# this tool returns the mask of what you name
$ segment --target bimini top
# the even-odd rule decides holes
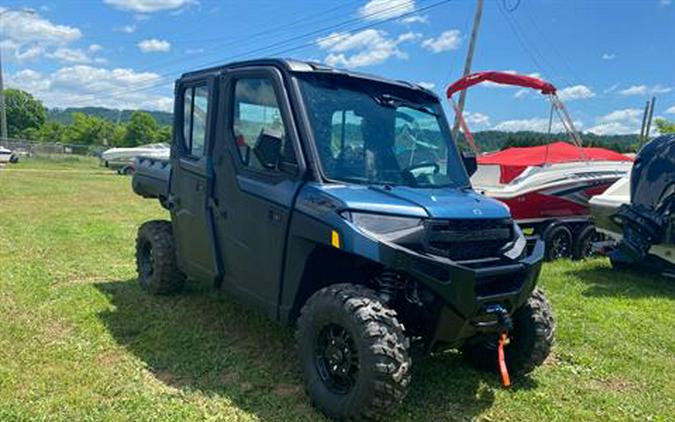
[[[491,82],[499,84],[517,86],[539,90],[543,94],[556,94],[556,88],[550,83],[534,77],[504,72],[488,71],[470,74],[456,81],[448,87],[446,92],[448,99],[455,93],[463,90],[480,83],[485,82]]]
[[[478,163],[482,165],[500,165],[500,183],[507,184],[520,175],[528,166],[540,166],[546,164],[582,161],[634,161],[630,157],[608,149],[595,147],[578,147],[562,141],[558,141],[547,145],[528,147],[513,147],[502,151],[486,154],[477,158]]]

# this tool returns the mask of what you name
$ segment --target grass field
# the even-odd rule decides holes
[[[303,392],[295,359],[292,332],[243,307],[203,283],[190,283],[182,295],[158,298],[145,295],[136,284],[133,251],[136,228],[144,220],[168,217],[155,201],[143,200],[131,193],[129,179],[103,169],[90,159],[30,161],[0,169],[0,420],[266,420],[270,421],[321,420]],[[410,394],[393,420],[437,421],[444,420],[646,420],[667,421],[675,416],[675,283],[658,277],[613,272],[603,258],[586,262],[559,262],[546,265],[540,282],[553,305],[557,322],[557,342],[551,358],[529,378],[509,390],[501,389],[497,377],[467,368],[454,352],[415,362]]]

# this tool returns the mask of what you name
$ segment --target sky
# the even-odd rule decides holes
[[[5,0],[0,7],[0,45],[6,87],[26,89],[50,107],[98,106],[172,111],[173,82],[184,72],[231,61],[264,57],[285,57],[322,62],[334,66],[419,83],[443,96],[445,87],[462,75],[476,0],[343,0],[339,1],[259,0],[97,0],[21,1]],[[675,120],[675,3],[671,0],[486,0],[472,71],[499,70],[537,76],[554,83],[579,129],[599,134],[639,133],[645,102],[656,95],[655,116]],[[465,116],[472,130],[548,130],[549,103],[537,92],[487,84],[468,91]]]

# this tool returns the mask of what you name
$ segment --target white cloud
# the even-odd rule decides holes
[[[642,116],[643,112],[642,110],[635,108],[625,109],[615,110],[597,119],[599,123],[604,123],[634,121],[639,121]]]
[[[365,20],[381,20],[395,18],[414,11],[415,9],[415,0],[371,0],[359,9],[358,14]]]
[[[613,60],[616,58],[616,54],[612,53],[608,53],[606,52],[602,54],[601,58],[604,60]]]
[[[576,85],[574,86],[567,87],[558,91],[558,96],[561,100],[566,101],[570,101],[580,99],[585,99],[594,97],[595,93],[588,87],[584,85]]]
[[[117,27],[113,28],[114,31],[127,33],[128,34],[134,33],[137,29],[137,25],[133,24],[129,24],[131,25],[126,25],[119,27]]]
[[[180,8],[197,2],[193,0],[104,0],[105,3],[121,10],[142,13],[150,13],[165,10],[170,10]]]
[[[459,48],[462,39],[460,30],[455,29],[445,31],[438,37],[425,39],[421,46],[434,53],[438,53]]]
[[[7,76],[7,86],[23,89],[30,92],[45,103],[47,107],[92,106],[101,106],[113,108],[142,109],[155,109],[171,111],[172,97],[157,94],[141,89],[159,84],[162,80],[158,74],[147,72],[135,72],[134,70],[121,68],[109,69],[94,67],[87,65],[77,65],[61,68],[50,74],[45,74],[29,69],[25,69]]]
[[[640,129],[618,122],[611,122],[597,125],[590,128],[586,131],[593,133],[597,135],[614,135],[627,134],[638,133]]]
[[[423,23],[428,23],[429,19],[428,15],[412,15],[402,19],[399,21],[406,24]]]
[[[435,87],[436,86],[435,83],[431,82],[420,81],[419,83],[418,81],[418,85],[424,88],[429,90],[433,90]]]
[[[419,39],[419,34],[408,32],[400,35],[396,38],[389,38],[385,31],[372,29],[367,29],[354,33],[344,32],[331,34],[316,41],[319,48],[329,52],[328,56],[324,59],[325,63],[331,66],[341,66],[353,68],[372,65],[382,63],[392,56],[401,59],[407,59],[408,55],[398,48],[399,44]]]
[[[599,135],[607,135],[624,134],[639,133],[642,115],[643,114],[642,110],[634,108],[630,108],[628,109],[623,109],[615,110],[603,116],[599,117],[596,121],[596,125],[588,129],[588,131]]]
[[[62,48],[58,48],[52,52],[47,54],[46,57],[58,60],[62,62],[79,63],[88,63],[93,60],[87,55],[87,53],[80,49]]]
[[[2,18],[3,32],[3,36],[21,45],[31,43],[39,43],[43,46],[65,45],[80,38],[82,34],[78,28],[62,25],[55,24],[37,14],[32,15],[11,10],[4,13]],[[6,10],[5,8],[0,8],[0,12]]]
[[[674,105],[669,108],[665,110],[665,113],[670,114],[675,114],[675,105]]]
[[[100,51],[104,48],[101,45],[97,44],[92,44],[86,49],[91,53],[95,53]]]
[[[148,39],[140,41],[137,45],[138,47],[143,53],[156,52],[168,52],[171,47],[171,43],[165,40],[153,39]]]
[[[509,132],[524,131],[548,132],[549,126],[549,118],[531,118],[529,119],[517,119],[504,121],[496,125],[493,129],[496,130],[500,130]],[[554,121],[551,130],[554,133],[561,132],[565,130],[561,122]],[[574,121],[574,125],[578,128],[583,127],[583,122],[579,121]]]
[[[0,45],[4,59],[14,62],[20,62],[34,60],[43,55],[49,47],[62,47],[82,37],[82,33],[78,28],[55,24],[37,14],[27,14],[0,7],[0,13],[3,13],[2,19],[3,39]]]
[[[462,114],[464,115],[464,119],[468,126],[480,129],[482,128],[486,128],[490,126],[490,120],[489,116],[479,112],[472,112],[466,111]]]
[[[45,50],[43,47],[37,44],[27,46],[23,46],[11,40],[5,40],[0,42],[0,49],[2,49],[2,58],[7,61],[21,63],[34,60],[40,57],[44,54]]]
[[[641,85],[634,85],[628,88],[618,91],[620,95],[629,96],[641,96],[648,95],[663,94],[671,92],[673,88],[664,86],[658,84],[653,86],[648,86],[643,84]]]

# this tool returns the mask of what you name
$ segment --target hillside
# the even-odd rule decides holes
[[[72,114],[78,112],[94,116],[103,118],[110,121],[115,122],[119,119],[121,123],[125,123],[129,121],[132,113],[137,110],[120,110],[101,107],[71,107],[63,109],[56,109],[58,108],[47,109],[47,121],[56,121],[65,124],[72,124],[73,121]],[[160,126],[168,125],[172,125],[172,113],[160,111],[146,111],[152,115]]]

